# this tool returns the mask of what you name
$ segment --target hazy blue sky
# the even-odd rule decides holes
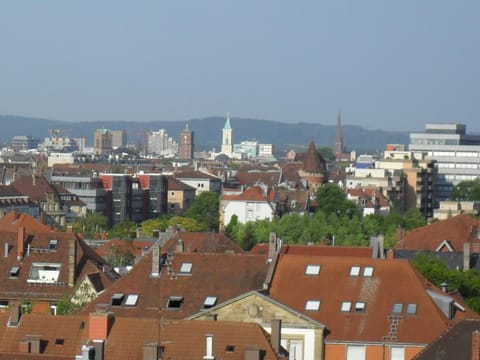
[[[421,130],[428,121],[467,123],[468,130],[480,132],[480,1],[476,0],[328,1],[207,0],[175,1],[47,1],[0,0],[0,113],[40,117],[71,121],[116,120],[179,120],[231,113],[232,117],[260,118],[285,122],[312,122],[334,125],[340,109],[344,124],[357,124],[372,128],[403,130]]]

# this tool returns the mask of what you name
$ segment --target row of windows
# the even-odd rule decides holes
[[[365,277],[372,277],[374,272],[374,267],[370,266],[367,266],[363,268],[363,272],[362,273],[362,268],[359,266],[352,266],[350,269],[349,275],[352,276],[357,277],[361,274]],[[319,275],[321,267],[320,265],[316,264],[310,264],[306,266],[305,270],[305,274],[308,275]]]
[[[351,301],[343,301],[340,308],[341,312],[365,312],[366,306],[366,302],[362,301],[353,302]],[[305,304],[305,310],[310,311],[318,311],[320,307],[321,301],[319,300],[307,300]],[[404,313],[404,304],[400,303],[396,303],[392,305],[392,315],[400,315]],[[410,303],[405,305],[405,314],[410,315],[415,315],[417,311],[417,304],[413,303]]]
[[[478,169],[478,165],[474,163],[473,164],[469,163],[437,163],[437,167],[439,168],[448,169],[455,169],[453,168],[462,169]]]

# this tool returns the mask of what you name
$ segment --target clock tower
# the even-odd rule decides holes
[[[179,144],[178,149],[178,158],[181,159],[189,159],[189,160],[193,159],[194,151],[194,134],[192,130],[190,130],[188,124],[186,124],[186,126],[184,130],[180,132]]]

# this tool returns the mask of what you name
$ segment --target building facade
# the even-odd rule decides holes
[[[427,123],[423,133],[410,133],[410,139],[409,150],[425,152],[427,156],[436,161],[437,174],[436,178],[435,189],[437,200],[444,200],[448,198],[455,185],[462,181],[472,180],[480,176],[480,135],[467,135],[465,124],[455,123],[449,124],[431,123]]]
[[[98,155],[102,155],[109,154],[112,152],[113,148],[113,136],[111,131],[107,129],[97,129],[94,134],[94,153]]]
[[[189,128],[187,123],[185,129],[180,132],[180,136],[178,148],[178,158],[182,159],[186,159],[190,160],[193,159],[194,151],[194,132],[190,129]]]

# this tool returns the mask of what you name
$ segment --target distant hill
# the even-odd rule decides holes
[[[134,144],[141,140],[144,133],[151,130],[165,129],[170,136],[177,139],[181,130],[185,127],[186,122],[170,121],[159,121],[143,122],[121,121],[71,122],[13,116],[0,116],[0,141],[2,145],[10,144],[13,136],[18,135],[32,135],[42,139],[49,136],[48,129],[63,129],[63,135],[77,137],[86,137],[89,145],[93,143],[93,134],[96,129],[105,127],[114,130],[127,130],[127,141]],[[336,126],[310,123],[299,123],[293,124],[266,120],[231,118],[234,142],[256,139],[260,142],[273,143],[278,148],[298,148],[305,147],[313,139],[318,147],[334,147]],[[386,143],[408,144],[409,138],[409,132],[404,132],[366,129],[360,126],[343,125],[343,133],[344,143],[348,149],[355,149],[359,152],[371,152],[384,149]],[[199,119],[192,119],[188,121],[189,127],[195,132],[195,143],[202,147],[219,149],[221,142],[221,130],[226,119],[222,117],[210,117]]]

